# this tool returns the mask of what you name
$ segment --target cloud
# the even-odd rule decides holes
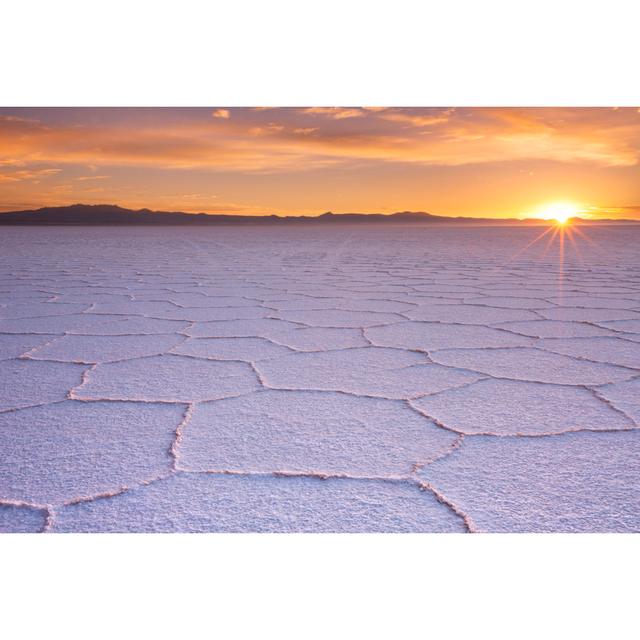
[[[279,124],[275,123],[269,123],[264,126],[259,126],[251,127],[247,130],[249,134],[255,136],[260,136],[272,134],[281,132],[285,129],[284,125]]]
[[[229,119],[230,117],[230,111],[227,109],[217,109],[211,113],[212,117],[216,118],[225,119]]]
[[[7,171],[9,172],[0,172],[0,183],[31,181],[38,182],[40,178],[52,176],[61,172],[61,169],[55,168],[47,168],[49,169],[28,170],[30,169]]]
[[[348,118],[360,117],[364,115],[363,111],[358,108],[325,107],[311,107],[303,110],[304,113],[315,115],[324,115],[337,120]]]
[[[640,219],[640,205],[625,205],[621,206],[611,206],[589,207],[598,217],[623,218],[624,219]]]
[[[87,181],[98,180],[102,180],[110,178],[110,176],[106,175],[95,175],[91,176],[80,176],[75,178],[76,181]]]
[[[20,116],[0,114],[0,123],[7,125],[15,124],[18,125],[29,125],[38,128],[42,127],[41,123],[36,119],[20,117]]]
[[[417,127],[424,127],[448,122],[450,114],[455,110],[451,109],[448,109],[441,113],[432,115],[428,114],[426,115],[398,112],[394,112],[388,113],[384,112],[379,114],[378,117],[384,120],[395,122],[405,123]]]
[[[293,133],[304,135],[308,135],[315,132],[319,130],[319,128],[317,127],[302,127],[293,129]]]
[[[640,144],[640,119],[635,109],[544,108],[522,109],[503,108],[411,109],[391,108],[368,110],[356,108],[320,107],[259,110],[237,108],[231,119],[210,117],[211,111],[178,110],[174,113],[133,111],[120,119],[114,117],[82,119],[83,110],[48,124],[32,119],[0,114],[0,168],[4,182],[39,178],[28,167],[79,165],[110,173],[109,167],[151,167],[157,169],[197,169],[224,172],[267,173],[308,171],[341,165],[355,166],[364,162],[405,163],[448,166],[530,160],[541,160],[569,163],[589,163],[602,166],[633,166],[638,164]],[[103,179],[95,176],[79,176],[83,179]]]

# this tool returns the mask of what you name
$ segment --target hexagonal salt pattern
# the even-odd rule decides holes
[[[589,239],[566,244],[562,262],[555,245],[530,244],[541,231],[532,227],[378,226],[338,227],[311,224],[260,228],[4,228],[0,238],[0,531],[639,531],[640,339],[640,227],[585,227]]]

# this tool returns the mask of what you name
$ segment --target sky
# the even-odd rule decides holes
[[[257,108],[214,107],[210,108],[0,108],[0,212],[72,204],[117,204],[124,207],[172,211],[243,214],[318,215],[322,213],[424,211],[439,215],[485,217],[553,217],[557,211],[594,218],[640,218],[640,108],[468,108],[325,107]]]

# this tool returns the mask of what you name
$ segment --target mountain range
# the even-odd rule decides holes
[[[503,219],[441,216],[425,212],[404,211],[391,214],[371,213],[346,213],[336,214],[328,212],[318,216],[279,216],[274,214],[256,215],[215,214],[154,211],[147,209],[132,210],[115,205],[101,204],[97,205],[74,204],[69,206],[45,207],[38,209],[0,213],[0,225],[253,225],[374,223],[379,224],[399,223],[404,224],[457,223],[498,225],[511,224],[549,224],[549,221],[537,219]],[[634,222],[629,220],[602,220],[598,222]],[[573,218],[572,221],[593,222],[580,218]]]

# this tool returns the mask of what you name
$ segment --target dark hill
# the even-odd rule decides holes
[[[511,224],[549,224],[543,220],[529,220],[455,217],[440,216],[424,212],[403,211],[388,215],[377,213],[347,213],[337,214],[327,212],[319,216],[278,216],[273,214],[257,215],[217,214],[152,211],[148,209],[133,210],[113,205],[93,205],[75,204],[70,206],[46,207],[40,209],[0,213],[0,225],[269,225],[302,224],[309,225],[378,223],[383,224],[425,224],[438,223],[453,224],[457,223],[498,225]],[[588,222],[585,220],[573,218],[572,222]]]
[[[312,224],[401,222],[450,222],[455,219],[421,212],[402,212],[389,215],[356,213],[336,214],[329,212],[316,217],[310,216],[244,215],[226,214],[217,214],[152,211],[148,209],[132,210],[113,205],[91,205],[75,204],[70,206],[54,207],[45,207],[41,209],[0,213],[0,224],[25,225],[118,225],[126,224],[187,225],[205,225],[227,224],[238,225],[257,224],[261,225],[278,224]]]

